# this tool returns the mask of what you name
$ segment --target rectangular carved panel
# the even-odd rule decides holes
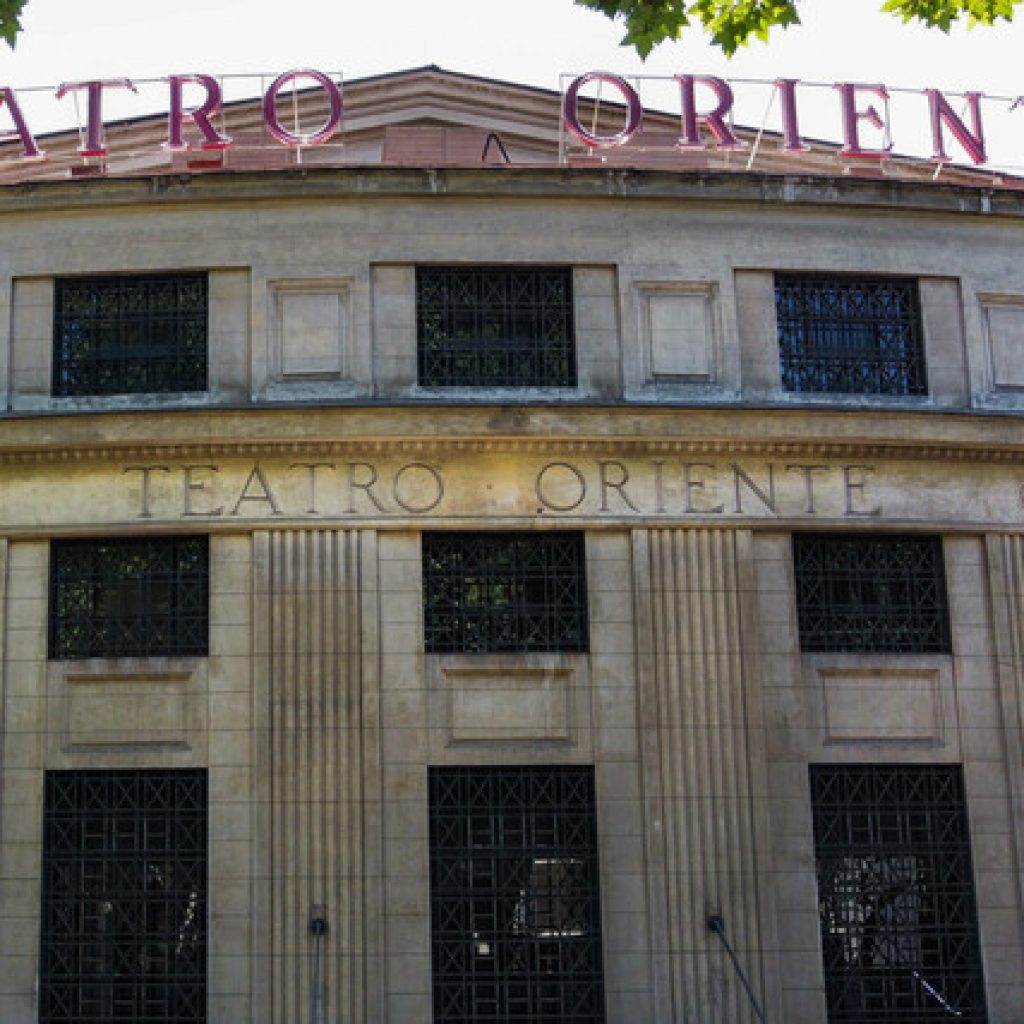
[[[881,740],[907,740],[940,741],[943,735],[942,693],[939,667],[899,668],[866,665],[862,667],[819,667],[818,674],[824,705],[826,739],[834,741]]]
[[[451,741],[495,740],[570,740],[572,733],[573,670],[566,666],[530,667],[495,666],[490,668],[466,666],[442,668],[448,699],[448,721]]]

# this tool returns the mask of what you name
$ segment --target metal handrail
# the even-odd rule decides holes
[[[733,949],[726,936],[723,918],[719,914],[709,915],[706,922],[708,929],[719,937],[746,992],[755,1013],[761,1024],[767,1024],[766,1017],[744,972]]]

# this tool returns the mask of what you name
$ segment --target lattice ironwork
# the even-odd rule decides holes
[[[135,1024],[205,1024],[207,1017],[207,778],[204,770],[92,770],[48,772],[45,778],[39,1024],[106,1024],[114,1020]]]
[[[811,766],[810,774],[826,994],[830,1024],[912,1024],[916,1022],[958,1021],[962,1024],[983,1024],[987,1019],[963,783],[960,766]]]
[[[922,653],[943,653],[951,650],[950,631],[941,539],[928,536],[797,534],[793,541],[794,562],[801,649],[808,651]]]
[[[927,395],[927,378],[917,281],[908,279],[868,277],[862,278],[807,275],[775,275],[775,290],[778,338],[783,389],[792,392],[842,393],[905,396]]]
[[[425,386],[490,387],[573,387],[577,383],[574,339],[572,273],[568,268],[534,267],[421,267],[417,269],[418,382]]]
[[[430,777],[431,902],[434,1024],[601,1024],[604,1020],[598,865],[592,767],[431,768]]]
[[[206,273],[57,279],[55,286],[54,346],[52,391],[55,396],[75,396],[203,391],[207,388],[208,279]]]
[[[208,647],[208,538],[188,536],[134,539],[56,540],[51,543],[49,657],[56,659],[127,656],[206,655]]]
[[[584,541],[582,533],[553,532],[549,533],[426,533],[422,545],[425,633],[425,650],[431,653],[535,652],[549,651],[580,652],[587,650],[588,636]]]

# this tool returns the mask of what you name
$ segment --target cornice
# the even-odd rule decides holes
[[[258,172],[217,171],[198,174],[167,173],[71,180],[36,180],[0,186],[0,215],[143,206],[160,208],[193,203],[226,205],[281,201],[426,198],[435,199],[551,199],[568,200],[695,201],[784,206],[820,206],[1024,218],[1024,192],[992,185],[971,185],[909,180],[699,170],[674,172],[634,169],[559,167],[413,168],[375,165],[367,167],[321,168],[309,166]]]
[[[262,460],[387,457],[434,459],[486,453],[560,457],[681,459],[730,458],[900,461],[1024,465],[1024,417],[895,412],[880,416],[874,412],[737,409],[611,409],[531,407],[421,408],[366,407],[353,409],[327,408],[110,413],[14,418],[0,422],[0,465],[60,465],[174,462],[232,458]]]

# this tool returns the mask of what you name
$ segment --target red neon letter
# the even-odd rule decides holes
[[[684,75],[675,77],[680,84],[682,101],[682,136],[677,143],[677,148],[704,148],[699,133],[699,124],[704,122],[713,135],[720,149],[742,149],[747,145],[740,141],[722,118],[732,108],[733,96],[731,88],[725,80],[714,76],[700,76]],[[696,113],[695,86],[697,82],[708,86],[716,96],[718,104],[712,111],[702,114]]]
[[[15,127],[15,131],[21,140],[23,157],[27,159],[45,159],[45,153],[40,150],[24,118],[16,99],[13,89],[9,87],[0,87],[0,106],[6,103]]]
[[[107,87],[127,88],[134,92],[138,92],[129,79],[119,79],[117,80],[98,80],[61,84],[56,93],[57,100],[63,98],[68,92],[83,89],[87,90],[87,119],[85,144],[77,150],[82,157],[105,156],[107,152],[103,142],[101,100],[103,89]]]
[[[594,148],[621,145],[629,141],[640,129],[642,122],[642,108],[640,99],[634,88],[619,76],[598,72],[591,72],[575,79],[566,91],[563,104],[563,118],[567,130],[585,145]],[[591,133],[581,125],[579,114],[579,92],[582,87],[592,81],[596,81],[612,85],[619,90],[626,102],[627,110],[627,122],[623,130],[614,135],[602,135]]]
[[[795,91],[798,80],[790,79],[779,79],[773,83],[778,90],[780,99],[784,140],[782,151],[790,153],[802,153],[810,151],[810,147],[804,145],[801,139],[798,124]]]
[[[183,120],[186,115],[192,118],[203,137],[203,150],[229,148],[232,144],[231,138],[218,132],[210,122],[210,117],[219,111],[222,100],[220,85],[215,78],[204,74],[190,75],[171,75],[167,80],[170,84],[170,99],[167,150],[186,150],[190,147],[183,139]],[[183,86],[186,82],[198,84],[205,88],[206,100],[196,109],[186,112],[183,107]]]
[[[314,70],[296,70],[282,74],[272,82],[264,97],[263,104],[263,113],[266,126],[271,135],[284,145],[293,146],[317,145],[327,141],[337,130],[340,125],[342,116],[342,95],[337,85],[322,73]],[[298,78],[303,76],[311,78],[326,91],[329,103],[329,113],[326,121],[317,131],[301,135],[290,132],[281,125],[276,112],[276,97],[283,87]]]
[[[891,141],[882,149],[863,149],[859,141],[859,120],[865,120],[877,129],[885,129],[885,123],[873,105],[862,111],[857,111],[856,106],[856,92],[861,89],[868,90],[887,102],[889,97],[886,89],[883,85],[873,86],[860,85],[853,83],[838,83],[833,87],[840,92],[843,123],[844,146],[839,155],[843,157],[868,158],[881,158],[887,156],[892,147]]]
[[[938,163],[950,162],[950,158],[945,150],[942,129],[943,122],[976,164],[983,164],[987,160],[980,110],[981,93],[969,92],[964,94],[970,110],[973,131],[969,131],[952,109],[942,93],[936,89],[925,89],[924,94],[928,97],[934,150],[931,160]]]

